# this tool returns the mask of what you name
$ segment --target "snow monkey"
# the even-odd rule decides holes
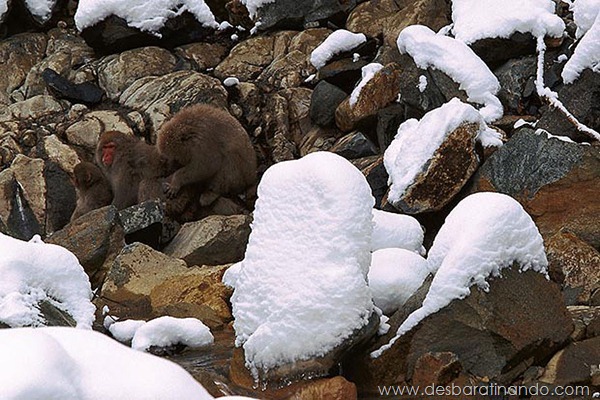
[[[167,178],[166,193],[169,198],[176,196],[183,186],[194,185],[201,191],[200,202],[202,206],[209,206],[221,195],[234,195],[243,193],[255,184],[257,165],[256,155],[247,133],[238,121],[226,111],[206,104],[199,104],[184,108],[163,125],[158,134],[157,147],[160,155],[179,168]]]
[[[76,207],[71,217],[71,222],[79,217],[95,209],[110,205],[112,200],[113,196],[110,184],[101,171],[95,164],[88,162],[81,162],[75,166],[73,173],[74,177],[73,182],[75,186],[77,197]]]

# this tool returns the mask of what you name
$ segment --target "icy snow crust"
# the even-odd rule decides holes
[[[438,311],[455,299],[462,299],[469,295],[471,286],[476,285],[487,291],[489,286],[485,279],[500,275],[502,269],[518,263],[523,271],[531,269],[546,274],[547,261],[541,235],[531,218],[517,201],[506,195],[497,193],[484,192],[470,195],[459,203],[450,213],[435,239],[427,260],[430,271],[435,274],[429,290],[420,308],[411,313],[398,329],[396,336],[386,345],[371,354],[377,358],[382,352],[391,347],[398,338],[413,328],[426,317]]]
[[[364,87],[375,75],[379,71],[383,68],[383,65],[378,63],[371,63],[364,66],[361,70],[362,78],[350,95],[349,104],[353,107],[357,102],[361,92]]]
[[[363,43],[366,42],[366,36],[361,33],[353,33],[343,29],[339,29],[331,34],[311,53],[310,60],[311,64],[318,69],[322,68],[336,54],[351,50]]]
[[[423,246],[424,232],[422,226],[415,218],[410,216],[373,209],[373,220],[374,224],[372,234],[371,251],[387,248],[400,248],[409,250],[423,255],[426,252]]]
[[[369,186],[361,172],[341,156],[326,152],[315,152],[299,160],[282,162],[274,165],[266,171],[260,183],[250,238],[232,298],[236,344],[244,347],[247,365],[258,380],[259,374],[277,366],[326,354],[367,323],[373,309],[371,294],[366,281],[370,260],[373,197]]]
[[[373,252],[370,270],[368,275],[369,285],[372,291],[374,304],[382,310],[385,315],[391,315],[405,303],[418,289],[423,283],[429,272],[427,260],[415,253],[408,250],[395,248],[387,248]]]
[[[202,347],[214,343],[214,338],[209,328],[196,318],[185,318],[181,319],[168,316],[164,316],[149,321],[142,325],[136,330],[132,340],[132,348],[137,350],[146,351],[152,346],[165,347],[177,344],[182,344],[191,347]]]
[[[478,139],[483,140],[484,145],[492,142],[497,145],[501,144],[496,132],[488,128],[480,113],[470,105],[463,103],[455,97],[449,102],[440,107],[429,112],[420,120],[410,119],[401,124],[394,139],[384,153],[384,165],[389,175],[390,190],[388,197],[392,203],[398,202],[408,188],[414,181],[417,176],[427,165],[436,151],[450,133],[464,123],[474,123],[479,124]]]
[[[452,0],[452,18],[454,23],[452,31],[456,39],[471,44],[481,39],[488,38],[508,38],[516,32],[525,33],[530,33],[535,37],[546,36],[561,37],[565,28],[564,23],[555,13],[555,3],[551,0],[504,0],[500,1],[494,0]]]
[[[585,68],[590,68],[595,72],[600,72],[600,13],[599,11],[593,24],[581,39],[578,44],[573,54],[565,65],[561,75],[565,84],[573,83],[580,75]],[[600,0],[596,3],[600,4]]]
[[[596,0],[576,0],[570,7],[573,12],[573,17],[574,21],[577,26],[576,34],[576,38],[581,38],[592,26],[596,20],[597,16],[600,12],[600,1]]]
[[[164,25],[167,20],[187,11],[194,15],[201,24],[206,27],[217,29],[219,25],[216,21],[214,16],[203,0],[80,0],[75,16],[75,22],[78,30],[80,31],[99,22],[112,15],[122,18],[127,21],[128,25],[159,36],[158,32]]]
[[[503,116],[503,108],[496,94],[500,87],[498,80],[483,61],[462,41],[445,36],[437,34],[426,26],[418,25],[413,25],[404,29],[400,34],[397,40],[397,45],[400,52],[409,54],[414,60],[417,66],[422,69],[432,68],[440,70],[449,76],[468,94],[468,101],[483,105],[480,111],[486,122],[491,122]]]
[[[214,398],[182,368],[170,361],[131,349],[97,332],[63,327],[49,327],[47,328],[20,328],[0,330],[0,363],[3,367],[0,376],[0,386],[3,400],[127,400],[134,399],[157,400],[161,399],[196,400],[206,400]]]
[[[45,300],[69,313],[77,323],[77,327],[91,329],[94,318],[95,306],[91,303],[92,293],[89,279],[75,256],[65,248],[56,245],[43,243],[37,236],[29,242],[22,241],[0,233],[0,320],[12,327],[29,326],[42,326],[45,322],[37,306],[40,301]]]

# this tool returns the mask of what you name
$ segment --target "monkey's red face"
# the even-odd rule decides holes
[[[102,163],[106,166],[111,166],[113,162],[114,158],[114,153],[116,146],[114,142],[108,142],[102,146]]]

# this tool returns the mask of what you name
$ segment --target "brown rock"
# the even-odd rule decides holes
[[[153,288],[150,293],[149,297],[152,308],[157,311],[164,310],[168,310],[178,304],[180,310],[191,305],[207,307],[215,314],[212,316],[205,311],[201,311],[213,318],[216,317],[221,324],[227,323],[233,319],[229,305],[229,299],[233,291],[221,282],[224,273],[230,265],[212,267],[206,266],[199,268],[194,268],[190,274],[176,276],[168,279]],[[196,317],[204,321],[202,314]]]
[[[377,72],[373,77],[362,89],[355,104],[351,107],[349,98],[342,102],[338,107],[335,114],[336,124],[342,131],[347,132],[356,128],[359,123],[367,118],[375,115],[379,110],[384,108],[397,99],[400,89],[400,84],[402,69],[398,64],[390,63]]]
[[[311,400],[315,399],[330,400],[357,400],[357,391],[356,386],[352,383],[340,376],[328,379],[321,379],[306,383],[304,386],[297,390],[287,399],[292,400]]]
[[[564,386],[567,385],[585,385],[587,384],[596,385],[600,384],[600,336],[580,342],[572,343],[564,349],[555,354],[547,365],[544,373],[540,379],[540,381],[551,384]]]
[[[401,6],[397,0],[381,0],[379,1],[370,1],[359,4],[350,14],[346,23],[346,29],[352,32],[359,32],[371,37],[377,37],[383,34],[384,27],[389,23],[388,20],[401,10]]]
[[[403,196],[391,204],[400,211],[410,214],[438,211],[451,201],[466,183],[478,167],[479,159],[475,150],[476,142],[475,138],[478,128],[477,124],[463,124],[449,134],[425,167],[426,169],[417,176],[412,184],[408,186]]]
[[[336,129],[330,129],[317,126],[313,126],[311,130],[303,137],[298,147],[300,155],[301,156],[317,151],[328,151],[334,144],[339,133]]]
[[[227,57],[216,67],[214,72],[216,77],[222,80],[231,76],[237,77],[241,81],[249,81],[255,79],[262,71],[266,67],[273,61],[273,50],[275,39],[273,36],[256,36],[242,42],[235,46]]]
[[[484,292],[473,287],[469,296],[462,300],[455,300],[449,305],[426,318],[413,329],[398,339],[392,347],[376,359],[370,358],[369,353],[387,343],[395,334],[398,327],[408,314],[420,306],[429,286],[425,284],[407,303],[404,308],[393,315],[389,322],[391,326],[390,333],[380,338],[362,355],[351,359],[344,365],[347,377],[357,384],[360,393],[376,393],[378,385],[396,385],[415,377],[415,367],[419,358],[428,353],[450,352],[457,356],[465,374],[484,377],[497,382],[511,382],[531,365],[546,359],[569,338],[573,325],[564,305],[558,288],[541,274],[530,271],[521,273],[515,267],[503,271],[503,277],[491,280],[489,292]]]
[[[40,226],[44,226],[46,211],[46,184],[43,173],[44,169],[44,161],[41,159],[34,159],[21,155],[17,155],[11,166],[15,179],[18,183],[22,191],[24,198],[28,204]]]
[[[113,130],[133,135],[134,133],[124,117],[115,111],[102,110],[100,111],[94,111],[86,113],[82,118],[67,127],[65,131],[66,136],[70,144],[81,146],[91,152],[95,151],[96,146],[99,138],[102,133]]]
[[[77,219],[61,230],[56,232],[48,238],[47,242],[63,246],[75,254],[87,274],[94,289],[100,287],[107,272],[125,244],[123,228],[118,218],[118,212],[114,206],[108,206],[91,212],[84,218]]]
[[[238,215],[230,216],[212,215],[200,221],[184,224],[177,235],[169,245],[164,249],[164,253],[170,256],[184,260],[189,266],[196,265],[218,265],[236,262],[243,259],[250,231],[251,216],[245,215]]]
[[[388,174],[383,164],[383,156],[371,156],[373,157],[368,157],[352,160],[352,163],[362,172],[370,186],[375,200],[375,208],[381,208],[383,200],[388,189]]]
[[[439,353],[426,353],[419,357],[415,364],[412,380],[413,386],[420,386],[424,387],[428,385],[435,385],[439,386],[448,384],[458,376],[462,369],[460,362],[456,354],[449,352],[441,352]]]
[[[568,232],[560,232],[548,239],[545,243],[549,262],[549,269],[552,276],[559,278],[558,282],[562,284],[568,298],[573,298],[578,304],[589,304],[594,291],[600,289],[600,253],[594,248],[574,235]],[[573,292],[572,296],[568,292]]]
[[[193,43],[182,46],[175,49],[175,53],[179,56],[192,62],[195,70],[201,71],[205,71],[210,68],[215,68],[224,59],[227,54],[228,50],[225,46],[217,43],[209,43],[200,42],[196,43]]]
[[[590,338],[600,336],[600,306],[569,306],[568,309],[574,324],[574,330],[570,338],[574,341],[579,341]]]
[[[288,120],[288,132],[287,137],[297,146],[301,143],[303,138],[312,128],[312,123],[310,119],[309,112],[310,108],[312,91],[306,88],[292,88],[278,91],[278,93],[287,100]]]

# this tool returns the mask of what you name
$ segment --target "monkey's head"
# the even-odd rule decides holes
[[[73,171],[73,182],[76,188],[85,189],[91,187],[95,183],[102,179],[103,175],[99,168],[95,164],[88,162],[84,161],[76,165]]]
[[[96,161],[104,167],[110,167],[113,163],[116,155],[115,151],[119,152],[121,148],[125,148],[124,143],[130,141],[130,138],[124,133],[116,131],[109,131],[102,134],[99,140],[96,150]]]

